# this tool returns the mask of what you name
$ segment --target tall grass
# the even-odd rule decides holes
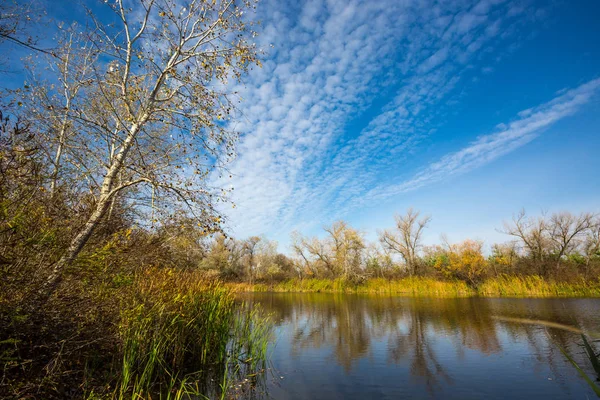
[[[573,283],[549,281],[539,276],[525,276],[521,277],[515,276],[503,275],[499,277],[487,280],[478,287],[478,294],[486,296],[523,296],[546,297],[580,297],[584,296],[593,297],[600,297],[600,280],[590,281],[583,280]]]
[[[234,284],[233,289],[240,291],[246,291],[303,292],[348,293],[403,294],[421,296],[445,296],[460,297],[473,295],[477,293],[465,283],[460,281],[442,281],[429,278],[414,277],[395,280],[390,280],[381,278],[369,279],[361,283],[355,283],[341,279],[330,280],[326,279],[294,279],[270,285],[264,284],[249,285],[245,284]]]
[[[197,382],[197,392],[214,393],[215,388],[205,384],[211,382],[229,381],[262,367],[266,357],[266,350],[270,333],[270,323],[256,310],[251,310],[236,302],[231,290],[218,283],[205,281],[191,273],[151,270],[140,279],[136,293],[136,303],[123,311],[119,330],[122,341],[122,362],[119,381],[113,397],[120,399],[133,399],[148,398],[161,393],[186,393],[191,382]],[[228,384],[219,389],[224,393],[228,390]]]
[[[229,285],[235,290],[240,291],[306,292],[349,293],[398,294],[416,296],[461,297],[471,296],[518,297],[580,297],[584,296],[593,297],[600,297],[600,280],[570,283],[549,281],[539,276],[511,276],[503,275],[499,277],[489,279],[474,287],[462,281],[456,280],[442,280],[426,277],[411,277],[391,280],[380,278],[368,279],[359,283],[355,283],[341,279],[293,279],[271,284],[260,283],[251,285],[241,283]]]

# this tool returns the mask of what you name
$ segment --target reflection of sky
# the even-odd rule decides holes
[[[277,302],[277,295],[283,298],[290,295],[274,294],[266,309],[284,317],[276,329],[277,343],[272,348],[273,375],[269,394],[276,399],[425,398],[477,399],[482,398],[593,398],[593,393],[570,364],[566,363],[556,346],[549,342],[546,329],[535,325],[510,323],[492,320],[492,314],[559,322],[580,321],[586,324],[600,326],[600,317],[592,312],[600,307],[600,300],[540,300],[468,299],[425,301],[415,306],[412,299],[383,300],[379,298],[352,298],[346,305],[340,297],[327,303],[327,295],[319,295],[317,302],[296,294],[284,302]],[[576,344],[579,335],[554,329],[549,331],[557,341],[563,343],[584,366],[587,362]],[[440,307],[442,301],[456,304]]]

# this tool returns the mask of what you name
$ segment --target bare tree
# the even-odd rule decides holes
[[[532,257],[534,261],[538,262],[543,270],[543,264],[550,247],[549,230],[547,222],[543,216],[536,218],[527,217],[525,211],[521,210],[515,217],[514,215],[511,223],[504,223],[504,228],[503,233],[513,236],[520,240],[528,253]]]
[[[330,246],[325,240],[321,240],[316,237],[311,238],[313,239],[304,239],[302,242],[302,246],[306,249],[307,253],[311,255],[313,259],[312,263],[317,265],[325,269],[330,276],[335,277],[336,275],[336,270],[335,265]],[[320,268],[316,268],[317,270]]]
[[[295,231],[291,233],[291,247],[294,254],[300,258],[300,263],[304,268],[304,270],[309,271],[312,275],[316,275],[317,270],[315,270],[311,261],[309,258],[310,257],[306,250],[305,239],[299,232]]]
[[[597,216],[593,222],[593,224],[588,231],[586,236],[584,240],[583,248],[586,259],[586,263],[588,266],[592,258],[600,256],[600,216]]]
[[[420,212],[409,208],[405,215],[396,215],[396,227],[395,232],[387,230],[379,233],[379,239],[385,249],[400,254],[404,260],[410,273],[414,275],[418,273],[418,252],[421,246],[422,235],[423,231],[431,219],[428,215],[419,219]]]
[[[253,64],[257,63],[255,46],[247,41],[253,33],[242,15],[244,11],[254,7],[253,1],[225,0],[191,0],[184,5],[172,0],[135,0],[133,8],[126,6],[124,0],[117,0],[108,4],[119,24],[105,24],[90,13],[93,28],[84,32],[91,45],[101,55],[92,66],[94,79],[78,91],[79,105],[68,117],[72,123],[74,136],[70,139],[80,145],[71,147],[70,159],[80,159],[81,168],[90,183],[88,188],[95,198],[95,203],[87,221],[74,238],[63,256],[54,266],[42,292],[51,293],[59,282],[63,269],[78,255],[106,213],[115,198],[134,191],[150,200],[153,209],[162,198],[164,209],[170,209],[172,203],[181,202],[198,220],[200,225],[217,230],[220,219],[214,203],[223,199],[223,195],[212,193],[207,181],[211,172],[220,167],[232,156],[236,135],[227,128],[233,105],[227,97],[228,79],[238,79]]]
[[[548,224],[549,238],[553,244],[553,248],[556,259],[556,268],[560,267],[560,263],[563,256],[570,253],[580,245],[578,239],[585,235],[591,229],[595,226],[595,216],[591,213],[582,213],[576,216],[568,212],[555,213],[551,216]]]
[[[7,42],[29,50],[33,50],[37,52],[53,55],[53,51],[39,47],[36,39],[31,33],[29,28],[32,23],[39,21],[41,13],[36,6],[35,1],[11,0],[2,0],[0,3],[0,43]]]

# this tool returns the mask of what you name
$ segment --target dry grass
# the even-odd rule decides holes
[[[244,283],[234,283],[228,284],[234,291],[257,292],[312,292],[335,293],[360,293],[389,294],[419,296],[455,297],[481,296],[504,297],[600,297],[600,281],[588,281],[582,280],[575,283],[565,283],[549,281],[539,276],[502,276],[485,281],[476,287],[471,287],[464,282],[456,280],[448,281],[425,277],[415,277],[389,280],[381,278],[368,279],[358,284],[339,279],[334,280],[328,279],[294,279],[271,284],[259,283],[251,285]]]
[[[47,306],[33,314],[24,314],[4,303],[9,319],[2,319],[0,358],[4,368],[4,383],[0,388],[0,397],[23,398],[30,396],[41,398],[143,399],[158,398],[188,398],[200,398],[208,394],[211,398],[227,395],[233,384],[263,369],[272,325],[267,317],[237,301],[233,291],[219,282],[206,280],[199,272],[155,268],[148,269],[101,284],[86,285],[77,280],[81,287],[77,288],[73,283]]]

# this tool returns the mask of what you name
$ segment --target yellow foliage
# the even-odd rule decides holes
[[[434,267],[448,277],[461,279],[470,283],[474,283],[481,278],[487,269],[488,265],[486,260],[482,254],[482,243],[471,240],[466,240],[461,243],[450,246],[445,256],[438,256],[435,260]]]

